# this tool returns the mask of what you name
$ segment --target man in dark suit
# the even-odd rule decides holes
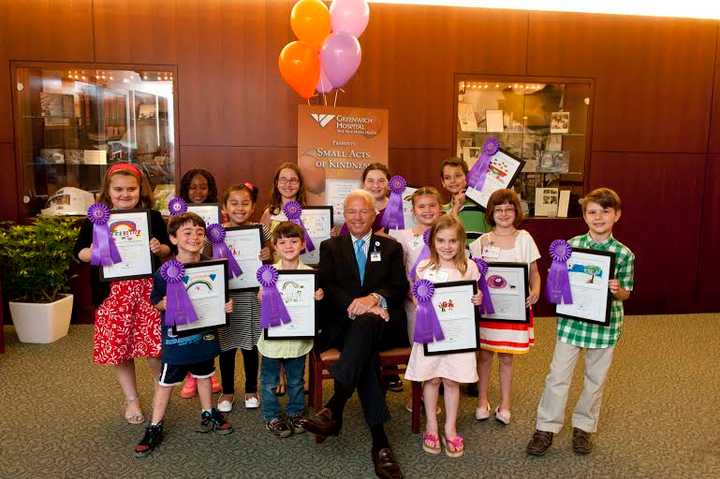
[[[321,335],[315,346],[321,351],[333,346],[341,350],[341,356],[330,372],[335,380],[334,394],[325,407],[315,415],[304,420],[303,427],[323,440],[328,436],[340,434],[344,406],[356,388],[358,393],[373,440],[372,455],[376,474],[382,478],[402,478],[401,470],[392,453],[383,425],[390,418],[381,381],[378,351],[407,344],[406,319],[403,305],[409,286],[405,274],[402,246],[391,238],[373,235],[372,227],[376,214],[373,196],[362,190],[350,192],[345,201],[344,216],[350,234],[329,239],[321,243],[319,273],[321,286],[324,290],[327,309]]]

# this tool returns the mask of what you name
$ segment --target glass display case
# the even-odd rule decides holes
[[[574,79],[512,79],[473,75],[456,75],[457,121],[455,131],[456,155],[472,166],[476,160],[485,139],[490,136],[497,138],[502,149],[525,162],[522,171],[512,188],[520,195],[526,216],[580,216],[577,200],[584,192],[588,158],[592,89],[592,80]]]
[[[14,80],[16,149],[21,169],[21,199],[28,217],[38,214],[84,214],[82,206],[101,190],[106,169],[115,162],[132,162],[146,173],[154,192],[157,208],[163,209],[167,197],[174,189],[176,175],[174,105],[174,71],[153,69],[113,69],[15,63],[13,67]]]

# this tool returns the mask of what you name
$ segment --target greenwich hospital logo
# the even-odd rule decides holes
[[[337,115],[331,114],[309,113],[312,118],[321,128],[325,128],[333,120],[335,120],[335,129],[336,133],[340,134],[369,137],[373,137],[377,135],[382,128],[382,123],[376,118],[372,116]]]
[[[335,119],[335,115],[327,114],[320,114],[312,113],[311,116],[320,126],[324,128],[334,117]]]

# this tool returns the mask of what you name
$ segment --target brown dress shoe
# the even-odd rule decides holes
[[[339,435],[340,429],[338,422],[332,416],[332,412],[327,408],[323,408],[313,416],[300,418],[298,421],[301,426],[307,431],[317,435],[320,442],[329,436],[335,436]]]
[[[575,453],[585,455],[591,452],[593,447],[592,443],[590,439],[591,434],[585,431],[578,428],[573,428],[573,433],[572,446]]]
[[[553,433],[551,432],[536,430],[526,448],[526,452],[531,455],[537,456],[541,456],[545,454],[545,453],[552,443],[553,437]]]
[[[375,472],[378,478],[383,479],[402,479],[403,477],[400,466],[396,461],[390,448],[381,448],[377,452],[373,451],[372,456],[374,464]]]

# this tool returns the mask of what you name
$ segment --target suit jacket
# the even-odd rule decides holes
[[[321,322],[322,334],[329,342],[328,346],[337,346],[348,323],[347,308],[354,299],[373,293],[383,296],[387,302],[390,318],[383,335],[384,348],[408,345],[404,302],[409,288],[404,265],[402,246],[393,239],[372,234],[370,240],[363,283],[361,284],[351,235],[339,236],[323,241],[320,247],[319,278],[325,294],[325,309]],[[371,261],[374,251],[380,252],[381,261]]]

